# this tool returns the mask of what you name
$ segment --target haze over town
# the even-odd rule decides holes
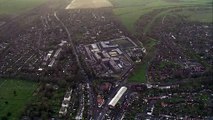
[[[9,0],[0,0],[0,120],[100,120],[157,120],[161,119],[178,120],[209,120],[213,119],[212,104],[213,85],[212,78],[213,41],[212,37],[213,23],[213,4],[212,0]]]

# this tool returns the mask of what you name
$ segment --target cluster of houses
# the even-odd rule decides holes
[[[59,115],[63,116],[67,114],[67,112],[71,98],[72,90],[67,92],[66,93],[62,102],[61,107],[59,113]]]
[[[55,51],[54,56],[53,54],[54,50],[50,50],[44,58],[43,61],[42,65],[44,66],[48,64],[46,63],[49,62],[48,67],[53,67],[53,66],[56,61],[56,60],[62,51],[63,49],[62,48],[66,43],[67,45],[67,41],[62,40],[60,44],[58,44],[59,48]],[[39,68],[40,72],[42,69],[43,68]]]

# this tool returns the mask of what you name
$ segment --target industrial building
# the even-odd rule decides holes
[[[111,107],[115,107],[115,106],[123,95],[126,91],[127,89],[128,88],[124,86],[119,89],[119,90],[109,103],[108,105]]]

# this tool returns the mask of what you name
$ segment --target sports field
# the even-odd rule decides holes
[[[135,25],[137,21],[140,17],[153,11],[154,10],[158,10],[160,11],[158,15],[154,16],[153,17],[152,15],[153,19],[157,19],[157,17],[160,17],[168,13],[164,11],[163,12],[165,13],[161,13],[161,10],[166,8],[169,10],[167,11],[179,8],[196,7],[194,8],[205,7],[212,7],[212,0],[110,0],[113,5],[114,5],[114,10],[113,8],[114,13],[121,21],[126,27],[128,30],[134,33],[135,31]],[[212,13],[212,9],[207,10],[209,11],[204,10],[199,12],[203,15],[199,17],[195,12],[191,11],[191,14],[186,8],[185,10],[190,14],[187,14],[189,18],[189,20],[195,21],[208,22],[210,21],[211,23]],[[183,11],[182,13],[184,14],[187,12]]]
[[[90,8],[97,8],[108,7],[112,7],[112,4],[107,0],[74,0],[65,8],[68,9],[75,9]]]
[[[9,120],[18,120],[19,117],[22,111],[24,110],[25,106],[30,100],[33,96],[33,93],[37,86],[37,83],[32,82],[28,81],[17,80],[7,79],[0,79],[0,119],[4,119],[6,118]]]
[[[15,15],[31,9],[37,6],[38,6],[43,3],[47,1],[48,0],[0,0],[0,15]]]

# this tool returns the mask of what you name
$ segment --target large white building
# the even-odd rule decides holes
[[[112,99],[109,103],[108,105],[112,107],[116,107],[115,106],[120,99],[126,91],[127,89],[128,88],[124,86],[122,87],[121,87],[117,93]]]

